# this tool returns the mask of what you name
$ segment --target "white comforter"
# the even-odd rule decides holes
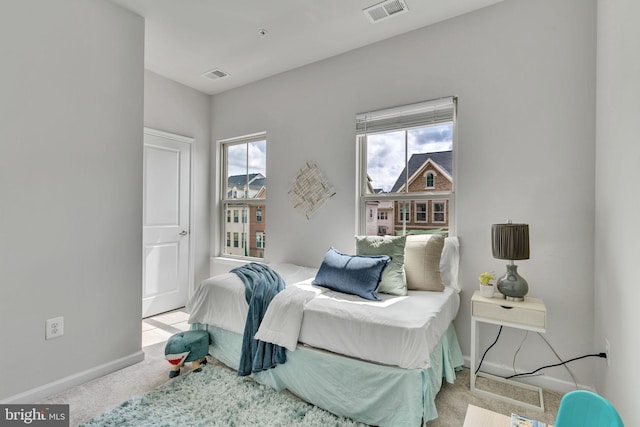
[[[459,296],[457,290],[446,286],[444,292],[409,291],[409,295],[401,297],[380,293],[381,301],[370,301],[354,296],[310,285],[316,270],[286,265],[271,265],[281,274],[288,287],[273,299],[256,337],[264,341],[280,345],[293,352],[299,343],[361,359],[404,368],[428,368],[430,354],[456,315],[459,307]],[[233,272],[216,276],[203,281],[187,304],[187,308],[190,314],[189,323],[204,323],[242,334],[248,309],[244,294],[244,285]]]
[[[328,291],[328,289],[314,286],[309,283],[312,279],[306,281],[288,286],[274,297],[270,304],[262,321],[258,331],[255,336],[255,339],[279,345],[291,351],[295,351],[299,340],[305,306],[312,300],[323,293]]]

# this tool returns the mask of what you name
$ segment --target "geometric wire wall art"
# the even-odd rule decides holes
[[[334,189],[315,163],[306,162],[306,166],[300,170],[288,192],[290,200],[294,208],[300,211],[308,219],[328,200],[336,194]]]

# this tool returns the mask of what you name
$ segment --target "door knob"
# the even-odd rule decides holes
[[[184,230],[178,234],[181,236],[185,236],[189,233],[185,230]]]

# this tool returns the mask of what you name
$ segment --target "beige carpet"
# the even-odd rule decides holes
[[[50,404],[61,403],[70,405],[70,425],[75,426],[115,407],[124,401],[153,389],[167,380],[170,366],[164,358],[164,343],[159,343],[144,348],[145,361],[65,391],[39,403]],[[455,384],[444,384],[436,399],[436,405],[439,415],[438,419],[428,423],[428,427],[442,427],[463,426],[467,405],[471,404],[508,415],[515,412],[550,423],[554,422],[561,394],[553,392],[544,392],[546,413],[524,409],[519,406],[510,405],[494,399],[476,396],[469,391],[469,369],[463,369],[458,375]],[[513,396],[514,390],[494,390]],[[478,388],[488,388],[491,386],[478,381]],[[190,368],[185,368],[182,373],[187,373]]]

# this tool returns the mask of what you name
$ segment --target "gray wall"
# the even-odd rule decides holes
[[[210,175],[209,159],[210,145],[210,121],[211,101],[209,96],[154,73],[146,70],[144,74],[144,126],[151,128],[196,139],[191,149],[195,160],[194,165],[192,189],[194,222],[191,227],[191,239],[195,240],[194,280],[192,285],[196,285],[209,276],[209,217],[210,195],[209,191]]]
[[[633,0],[608,1],[600,0],[598,4],[598,53],[596,167],[596,233],[595,244],[596,274],[595,278],[596,324],[595,346],[598,352],[603,348],[605,339],[609,340],[611,348],[609,368],[598,371],[598,389],[615,404],[627,426],[640,425],[640,408],[638,404],[640,373],[637,368],[638,337],[640,289],[638,281],[638,246],[636,240],[640,233],[640,197],[638,197],[637,184],[640,179],[640,145],[637,140],[640,130],[638,98],[640,100],[640,3]]]
[[[3,2],[0,18],[0,54],[2,65],[0,88],[0,218],[3,227],[0,233],[0,325],[0,365],[3,369],[0,385],[0,400],[32,391],[28,400],[33,400],[42,387],[50,392],[142,360],[140,322],[141,317],[143,64],[144,20],[104,0],[33,1],[15,0]],[[45,320],[64,315],[64,336],[45,342]]]
[[[543,298],[547,304],[549,328],[546,337],[564,359],[593,352],[594,304],[593,282],[595,117],[596,0],[539,1],[509,0],[487,8],[212,97],[212,141],[265,130],[268,137],[267,175],[269,180],[267,260],[318,266],[329,245],[347,252],[354,250],[356,185],[355,115],[360,112],[452,95],[459,96],[456,221],[462,249],[461,274],[462,302],[456,324],[464,354],[469,355],[470,326],[469,299],[478,285],[477,275],[484,270],[505,271],[505,262],[491,258],[490,224],[511,219],[531,224],[531,259],[519,262],[519,271],[530,282],[530,295]],[[316,161],[338,192],[311,220],[306,220],[289,203],[287,191],[305,161]],[[486,357],[488,369],[506,373],[524,332],[507,330],[494,350]],[[536,334],[529,334],[516,363],[525,371],[558,361]],[[581,384],[593,386],[603,360],[590,359],[576,362],[570,367]],[[555,389],[571,389],[574,383],[563,368],[553,368],[540,381]],[[495,337],[497,329],[487,326],[480,337],[486,346]],[[219,235],[213,226],[212,254],[219,254]],[[219,160],[215,149],[213,165]],[[217,221],[218,208],[212,212]]]
[[[459,95],[457,230],[462,242],[462,306],[456,325],[465,355],[469,353],[469,299],[480,271],[504,269],[503,262],[490,258],[489,225],[510,218],[531,224],[531,260],[519,262],[519,270],[531,284],[531,295],[545,298],[549,312],[548,339],[564,358],[603,350],[605,337],[611,342],[611,367],[593,358],[570,365],[581,385],[594,386],[617,406],[628,426],[640,423],[640,408],[634,405],[640,381],[635,367],[638,287],[635,281],[638,200],[632,196],[640,154],[636,141],[639,62],[638,5],[632,0],[598,1],[597,117],[596,110],[596,0],[541,1],[509,0],[501,4],[213,97],[209,114],[206,96],[146,71],[143,120],[143,20],[103,0],[14,1],[0,17],[0,49],[4,71],[0,86],[0,219],[4,225],[0,234],[0,321],[4,325],[0,338],[20,352],[16,358],[2,345],[0,365],[6,367],[0,382],[0,399],[54,391],[140,359],[142,125],[196,138],[196,252],[196,283],[206,276],[207,197],[206,173],[217,170],[217,149],[207,153],[207,142],[264,130],[269,131],[269,259],[316,266],[329,244],[349,252],[355,235],[354,116],[359,112],[449,95]],[[291,208],[286,193],[296,173],[306,160],[316,161],[339,191],[309,222]],[[538,336],[528,337],[517,363],[524,370],[557,362]],[[488,354],[489,367],[499,371],[508,364],[523,335],[513,332],[502,335],[500,347]],[[65,337],[44,341],[44,320],[59,315],[65,316]],[[546,370],[546,384],[568,389],[571,380],[563,369]],[[211,253],[217,255],[219,238],[215,221],[211,228]],[[488,328],[481,337],[487,345],[496,332]]]

